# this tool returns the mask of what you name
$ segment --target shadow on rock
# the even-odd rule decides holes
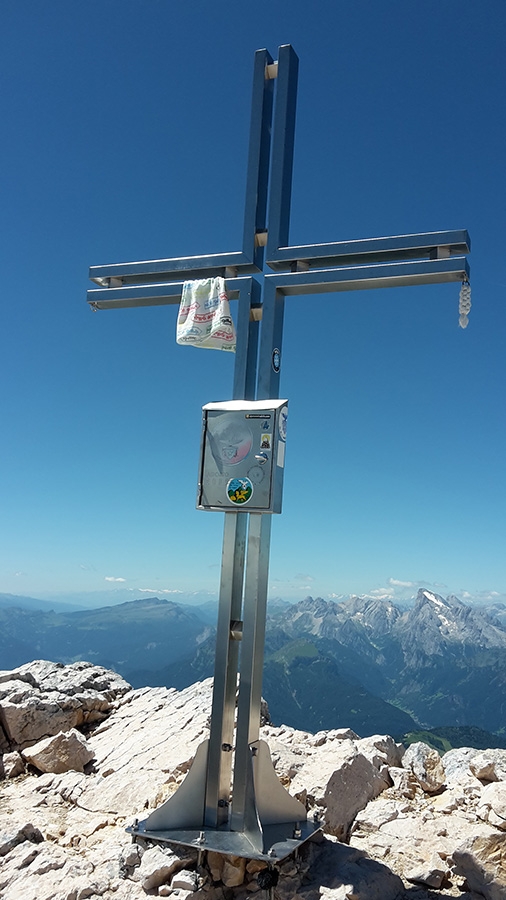
[[[404,885],[400,877],[396,875],[385,865],[370,858],[363,851],[327,838],[321,845],[321,850],[308,875],[312,883],[301,890],[300,895],[305,900],[316,900],[321,896],[339,900],[348,896],[358,895],[361,900],[401,900],[405,893]]]

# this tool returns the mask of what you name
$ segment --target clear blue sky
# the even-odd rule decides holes
[[[273,523],[270,596],[373,594],[408,595],[421,583],[465,597],[506,596],[506,442],[505,87],[506,5],[503,0],[392,0],[215,2],[158,0],[2,0],[0,14],[2,234],[0,592],[42,596],[111,589],[217,590],[223,516],[194,510],[202,404],[230,397],[233,355],[175,346],[175,307],[91,312],[85,301],[89,265],[240,249],[254,50],[291,42],[300,59],[291,242],[304,243],[459,228],[471,232],[472,307],[468,330],[458,329],[458,284],[327,295],[315,314],[313,297],[287,300],[281,394],[291,398],[283,512]]]

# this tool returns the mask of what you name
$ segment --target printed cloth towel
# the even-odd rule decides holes
[[[236,352],[236,333],[230,313],[229,302],[225,287],[225,278],[216,277],[184,282],[177,324],[176,342],[180,344],[191,344],[196,347]]]

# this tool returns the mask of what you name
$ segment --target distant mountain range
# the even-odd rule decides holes
[[[337,603],[308,598],[290,609],[272,622],[268,640],[280,643],[285,670],[294,664],[289,661],[289,647],[303,644],[308,655],[312,646],[316,665],[326,658],[334,661],[342,677],[359,684],[372,694],[408,713],[417,721],[430,727],[447,725],[466,726],[472,725],[497,733],[504,733],[506,722],[506,630],[500,622],[485,611],[470,608],[453,595],[445,599],[427,590],[420,590],[414,607],[402,612],[390,602],[359,598]]]
[[[361,736],[378,732],[398,735],[446,726],[481,729],[506,738],[506,629],[502,621],[506,608],[473,609],[452,595],[445,599],[427,590],[420,590],[414,607],[402,610],[390,602],[356,597],[340,602],[309,598],[294,604],[275,602],[269,605],[263,688],[274,721],[313,731],[349,725]],[[68,612],[16,607],[0,594],[0,668],[9,669],[38,657],[64,662],[86,659],[116,670],[135,686],[164,685],[181,688],[212,674],[214,664],[216,603],[190,606],[159,598],[145,598],[108,607]]]
[[[166,590],[157,591],[148,589],[136,589],[117,587],[103,590],[87,591],[75,591],[68,593],[60,593],[47,596],[43,599],[20,595],[0,593],[0,608],[16,606],[22,608],[38,609],[47,611],[52,609],[56,612],[61,612],[103,608],[107,606],[113,606],[129,602],[142,595],[142,599],[157,599],[162,596],[184,606],[200,606],[206,603],[217,603],[218,596],[215,592],[202,590],[198,591]]]
[[[94,662],[119,672],[128,679],[129,673],[138,669],[156,670],[170,662],[175,662],[195,653],[198,646],[212,634],[215,614],[206,612],[205,607],[201,608],[198,616],[191,608],[158,598],[145,598],[114,606],[81,611],[60,613],[10,607],[0,608],[0,666],[5,670],[37,658],[67,663],[82,660]]]

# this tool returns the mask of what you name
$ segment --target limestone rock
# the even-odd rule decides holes
[[[364,796],[370,799],[388,786],[387,782],[379,776],[377,769],[363,754],[359,754],[354,742],[349,739],[329,741],[313,750],[309,744],[307,752],[299,763],[300,768],[291,784],[291,793],[296,794],[306,790],[310,804],[323,806],[327,805],[327,793],[330,780],[335,772],[343,768],[351,773],[353,769],[361,768],[362,774],[370,782],[374,784],[374,788],[364,786]],[[360,762],[355,761],[360,756]]]
[[[23,758],[17,751],[12,751],[14,752],[4,754],[2,759],[3,775],[6,778],[15,778],[25,772],[25,764]]]
[[[0,717],[10,749],[22,749],[44,738],[75,727],[103,720],[112,709],[116,700],[130,690],[130,686],[118,675],[102,667],[83,662],[66,665],[39,660],[9,672],[0,671]]]
[[[207,864],[211,873],[213,880],[217,882],[221,880],[225,858],[222,854],[212,851],[207,851]]]
[[[311,881],[313,885],[322,885],[317,894],[311,887],[302,888],[295,897],[309,900],[318,897],[327,900],[400,900],[404,895],[403,883],[399,876],[394,874],[387,866],[367,857],[364,853],[329,838],[324,843],[320,854],[311,870]]]
[[[95,756],[90,774],[74,771],[7,778],[0,783],[0,822],[5,835],[0,841],[0,894],[3,900],[146,900],[146,896],[172,896],[174,900],[239,900],[265,895],[258,879],[267,866],[263,860],[233,860],[207,852],[199,862],[197,851],[180,855],[173,871],[169,846],[153,847],[146,839],[132,845],[124,829],[135,817],[144,818],[180,785],[201,742],[207,737],[212,683],[210,679],[180,692],[162,687],[133,690],[104,699],[109,704],[106,718],[90,726],[87,738]],[[445,754],[445,782],[434,792],[434,779],[420,782],[400,758],[404,750],[385,734],[362,739],[346,728],[312,735],[286,726],[279,728],[269,725],[262,729],[262,737],[268,741],[279,779],[292,792],[305,793],[309,806],[326,805],[327,828],[349,841],[349,845],[339,843],[335,837],[318,835],[300,848],[299,854],[274,863],[280,879],[275,889],[276,900],[431,900],[439,888],[442,897],[463,900],[506,900],[503,849],[504,781],[490,781],[490,776],[498,778],[500,757],[470,748]],[[2,673],[0,692],[22,706],[48,664],[36,663],[33,672]],[[45,683],[54,693],[72,700],[79,695],[62,694],[59,676],[68,669],[51,665],[53,674]],[[195,892],[195,871],[201,885]]]
[[[477,811],[478,816],[503,831],[506,831],[506,783],[490,783],[481,791],[480,804]]]
[[[355,817],[360,810],[364,809],[368,802],[378,796],[388,786],[374,765],[363,755],[355,749],[342,758],[329,779],[325,791],[324,799],[326,831],[342,840],[346,839],[351,825]]]
[[[471,758],[469,766],[471,771],[479,781],[492,782],[506,781],[506,750],[498,749],[491,749],[478,752]]]
[[[466,747],[451,750],[444,754],[441,760],[445,773],[446,784],[450,784],[453,782],[463,783],[462,782],[478,784],[478,780],[475,775],[471,772],[470,765],[471,761],[479,752],[475,749]]]
[[[84,766],[94,758],[94,751],[79,731],[72,729],[66,733],[60,732],[56,735],[42,740],[23,751],[23,756],[26,761],[34,766],[40,771],[44,773],[52,772],[57,774],[72,770],[83,772]]]
[[[352,740],[359,740],[359,736],[351,728],[341,728],[339,729],[334,729],[327,731],[323,731],[317,732],[314,736],[314,746],[321,746],[330,740],[343,740],[347,739]]]
[[[172,890],[178,889],[192,892],[196,891],[198,881],[196,873],[187,869],[181,869],[178,873],[174,875],[171,881],[171,886]]]
[[[6,856],[16,846],[27,841],[36,844],[41,842],[45,839],[39,829],[34,827],[30,822],[23,826],[15,828],[12,832],[5,832],[0,835],[0,857]]]
[[[161,885],[170,881],[171,877],[179,868],[183,868],[184,864],[176,853],[166,850],[162,850],[160,847],[156,846],[144,851],[139,869],[139,876],[143,887],[145,891],[157,888]]]
[[[90,810],[126,816],[137,814],[142,819],[142,810],[156,808],[165,797],[165,791],[174,792],[188,770],[198,746],[208,735],[208,721],[211,704],[212,678],[180,691],[164,688],[144,688],[132,691],[122,699],[114,714],[87,738],[95,754],[95,767],[98,777],[85,780],[79,804]]]
[[[417,787],[420,786],[418,781],[415,777],[412,772],[401,767],[391,766],[389,769],[389,776],[397,793],[409,799],[413,799],[416,793]]]
[[[394,767],[400,767],[402,763],[402,759],[406,751],[402,744],[396,743],[393,738],[387,735],[373,735],[373,736],[355,741],[357,747],[361,753],[365,756],[380,770],[383,766]]]
[[[432,888],[439,889],[442,885],[444,879],[447,873],[447,867],[440,857],[437,853],[433,853],[430,859],[422,859],[410,869],[405,870],[404,875],[409,882],[426,885]]]
[[[478,837],[470,838],[453,852],[454,871],[465,877],[467,883],[471,889],[479,893],[488,900],[506,900],[506,834],[495,834],[488,837]]]
[[[363,810],[359,812],[354,821],[352,832],[359,829],[363,832],[374,832],[378,831],[388,822],[390,822],[402,815],[409,809],[405,802],[388,799],[384,799],[380,797],[367,805]]]
[[[122,849],[120,857],[120,863],[121,869],[132,870],[141,863],[143,852],[138,844],[132,844]]]
[[[406,751],[402,760],[403,767],[411,770],[419,782],[424,791],[431,792],[435,792],[441,789],[445,783],[445,771],[438,752],[423,742],[417,742],[410,745]]]
[[[227,856],[224,860],[221,877],[222,883],[228,887],[238,886],[242,884],[244,880],[246,864],[246,859],[242,857],[232,856]]]

